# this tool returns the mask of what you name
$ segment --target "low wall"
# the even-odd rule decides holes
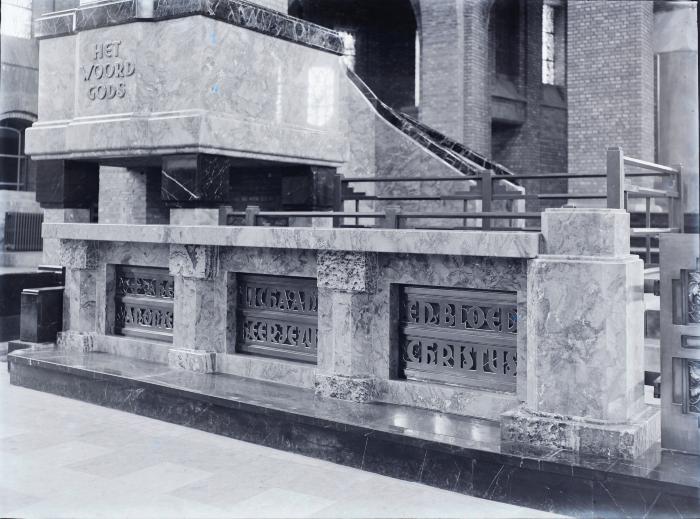
[[[397,403],[493,419],[525,399],[526,372],[523,365],[515,373],[515,359],[526,358],[526,261],[539,253],[539,233],[282,228],[133,226],[92,224],[44,224],[44,236],[61,240],[61,263],[67,266],[64,332],[59,341],[60,347],[96,350],[197,369],[214,359],[209,370],[311,388],[326,396]],[[480,336],[501,336],[513,346],[501,350],[498,340],[474,356],[496,354],[494,384],[484,372],[472,381],[468,376],[449,383],[435,383],[432,372],[416,377],[410,376],[400,349],[406,345],[402,330],[413,327],[412,333],[420,333],[421,324],[405,325],[406,287],[439,288],[445,293],[427,294],[437,312],[449,305],[438,303],[448,297],[452,315],[481,305]],[[237,287],[258,281],[249,275],[262,275],[275,287],[292,286],[298,279],[309,283],[317,299],[317,354],[314,363],[242,352],[241,319],[247,319]],[[160,268],[155,275],[172,276],[174,324],[168,341],[120,334],[115,308],[125,281],[119,275],[146,276],[132,267]],[[497,305],[490,298],[507,293],[512,305],[512,330],[505,335],[487,329],[486,318],[498,329]],[[465,337],[451,339],[438,329],[434,344],[455,351],[457,340],[470,340],[465,317]],[[267,323],[275,317],[262,312]],[[444,318],[434,318],[435,329]],[[425,355],[437,355],[438,348]]]

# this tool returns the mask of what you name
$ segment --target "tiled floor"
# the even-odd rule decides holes
[[[538,511],[456,494],[336,465],[77,401],[16,387],[10,385],[5,363],[0,363],[0,517],[207,517],[531,517],[552,516]]]

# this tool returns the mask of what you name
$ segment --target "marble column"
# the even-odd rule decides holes
[[[629,214],[622,210],[602,209],[547,209],[541,218],[545,252],[528,264],[527,346],[528,350],[526,402],[521,407],[501,415],[501,437],[504,442],[526,443],[602,456],[635,458],[660,438],[659,409],[644,404],[643,265],[639,258],[629,254]]]
[[[97,242],[79,240],[60,240],[59,263],[66,268],[64,297],[63,304],[63,332],[59,332],[57,342],[58,348],[73,351],[90,351],[93,347],[93,341],[96,331],[96,312],[98,261],[98,246]]]
[[[371,299],[376,290],[377,262],[377,253],[320,250],[318,254],[318,269],[317,280],[319,291],[318,339],[319,343],[317,374],[315,384],[316,394],[349,400],[365,402],[376,398],[376,387],[371,356],[372,340],[370,327]]]
[[[186,245],[171,245],[169,265],[170,273],[174,278],[175,293],[174,308],[174,347],[169,354],[169,364],[174,367],[202,372],[215,372],[215,353],[225,353],[226,342],[227,289],[225,273],[219,271],[218,247]]]

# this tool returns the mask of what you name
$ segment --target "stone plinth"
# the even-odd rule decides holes
[[[640,454],[659,438],[658,412],[644,405],[643,264],[639,258],[629,255],[629,215],[621,210],[595,209],[551,209],[542,214],[544,253],[528,263],[527,354],[527,388],[524,406],[502,416],[501,433],[503,441],[527,443],[565,449],[587,454],[631,458]]]

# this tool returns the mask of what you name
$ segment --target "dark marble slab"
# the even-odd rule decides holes
[[[62,330],[64,287],[42,287],[40,288],[24,289],[21,296],[20,340],[30,342],[36,342],[40,343],[56,341],[57,333]]]
[[[229,179],[230,159],[223,156],[204,154],[183,154],[163,157],[161,177],[161,198],[170,205],[184,207],[203,207],[214,206],[226,202],[229,190]]]
[[[344,50],[342,39],[336,31],[242,0],[153,0],[153,15],[146,18],[139,15],[136,0],[125,0],[121,2],[101,3],[93,6],[85,5],[60,14],[50,13],[36,19],[34,27],[35,37],[40,38],[54,37],[96,28],[116,25],[136,21],[156,21],[179,17],[201,15],[271,36],[336,54],[343,54]]]
[[[700,457],[652,449],[646,456],[632,462],[580,457],[564,452],[500,444],[498,423],[385,404],[363,404],[316,397],[312,391],[220,374],[201,374],[170,369],[166,366],[99,353],[30,352],[23,350],[7,355],[12,383],[135,413],[378,473],[471,495],[581,517],[700,517]]]

